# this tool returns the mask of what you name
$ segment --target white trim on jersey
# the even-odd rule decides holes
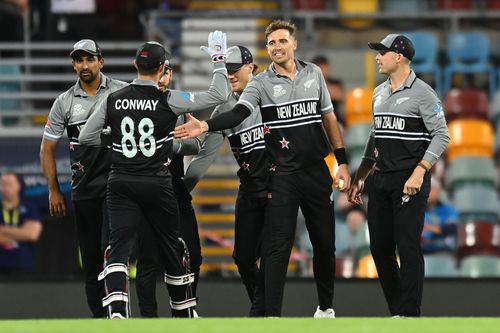
[[[237,103],[235,104],[243,104],[250,108],[251,112],[255,112],[255,107],[249,102],[245,100],[239,99]]]
[[[421,141],[419,140],[426,141],[431,141],[431,139],[423,137],[417,137],[407,138],[399,136],[394,136],[382,135],[378,135],[376,133],[374,137],[377,139],[377,138],[382,139],[380,138],[387,139],[393,139],[409,141]]]
[[[88,119],[83,120],[77,121],[70,123],[68,123],[67,126],[71,126],[75,125],[84,124],[86,123]]]
[[[293,124],[287,125],[283,125],[269,126],[268,125],[269,129],[273,129],[286,128],[294,127],[311,124],[314,123],[322,123],[322,120],[320,119],[316,120],[312,120],[310,121]]]
[[[400,117],[405,118],[422,118],[421,116],[417,115],[410,115],[395,113],[385,112],[381,112],[379,113],[374,113],[374,117],[382,115],[388,115]]]
[[[51,134],[44,131],[43,135],[48,137],[51,138],[55,139],[59,139],[63,136],[62,135],[58,136],[58,135]]]
[[[418,135],[429,136],[430,138],[430,134],[429,133],[421,132],[406,132],[400,131],[384,130],[380,130],[376,129],[375,132],[376,133],[386,133],[390,134],[391,133],[395,134],[408,135]]]
[[[272,121],[264,122],[265,125],[280,123],[298,122],[299,121],[305,120],[311,118],[320,118],[323,116],[319,114],[315,114],[317,115],[312,115],[302,116],[297,118],[287,119],[276,120]]]
[[[299,102],[311,101],[320,102],[318,99],[319,98],[309,98],[305,99],[300,99],[277,104],[270,104],[262,105],[261,108],[272,107],[274,107],[298,103]]]
[[[429,150],[426,150],[426,153],[428,153],[434,156],[439,159],[440,157],[440,156]]]
[[[258,123],[258,124],[253,125],[249,127],[244,128],[239,130],[238,131],[227,135],[227,137],[229,137],[240,134],[241,133],[254,128],[262,127],[263,125],[262,123]]]
[[[231,149],[233,153],[247,154],[248,153],[254,150],[261,149],[265,149],[265,145],[264,140],[261,140],[256,142],[251,145],[248,145],[244,147],[238,148],[233,148]],[[257,144],[261,144],[258,146],[253,146]]]

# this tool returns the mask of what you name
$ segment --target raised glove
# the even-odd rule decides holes
[[[200,49],[210,55],[213,63],[222,62],[226,61],[226,51],[227,49],[226,34],[221,31],[216,30],[216,31],[210,33],[208,37],[208,46],[201,46]]]

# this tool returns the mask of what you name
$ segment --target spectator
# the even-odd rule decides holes
[[[330,96],[332,104],[334,108],[334,112],[336,116],[339,123],[345,127],[344,102],[344,92],[343,83],[340,79],[332,78],[330,75],[330,65],[328,60],[325,56],[319,55],[314,58],[312,62],[318,66],[319,66],[325,79]]]
[[[364,249],[369,249],[369,240],[366,209],[360,205],[354,205],[347,209],[345,214],[346,220],[346,225],[348,232],[344,241],[345,244],[347,245],[343,253],[339,252],[339,255],[347,256],[352,258],[355,262],[361,256],[367,253],[362,253]]]
[[[440,183],[436,178],[432,177],[431,180],[431,188],[428,200],[428,205],[425,214],[425,218],[422,236],[422,249],[424,254],[446,251],[454,252],[456,248],[456,243],[457,227],[456,222],[458,219],[459,215],[456,209],[452,206],[441,201],[442,188]]]
[[[40,237],[42,230],[42,225],[39,217],[39,213],[35,206],[31,204],[22,198],[22,194],[23,182],[21,177],[12,172],[4,172],[1,177],[1,182],[2,202],[1,200],[2,214],[0,217],[0,275],[17,275],[30,272],[34,267],[34,244]]]

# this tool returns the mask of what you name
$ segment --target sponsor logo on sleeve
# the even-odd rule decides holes
[[[444,111],[442,105],[440,101],[438,101],[435,106],[434,109],[435,114],[436,112],[436,118],[439,118],[444,117]]]

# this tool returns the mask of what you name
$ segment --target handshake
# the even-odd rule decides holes
[[[227,44],[226,34],[221,31],[216,30],[216,31],[210,33],[208,37],[208,46],[201,46],[200,49],[210,55],[213,63],[225,62],[226,58]]]

